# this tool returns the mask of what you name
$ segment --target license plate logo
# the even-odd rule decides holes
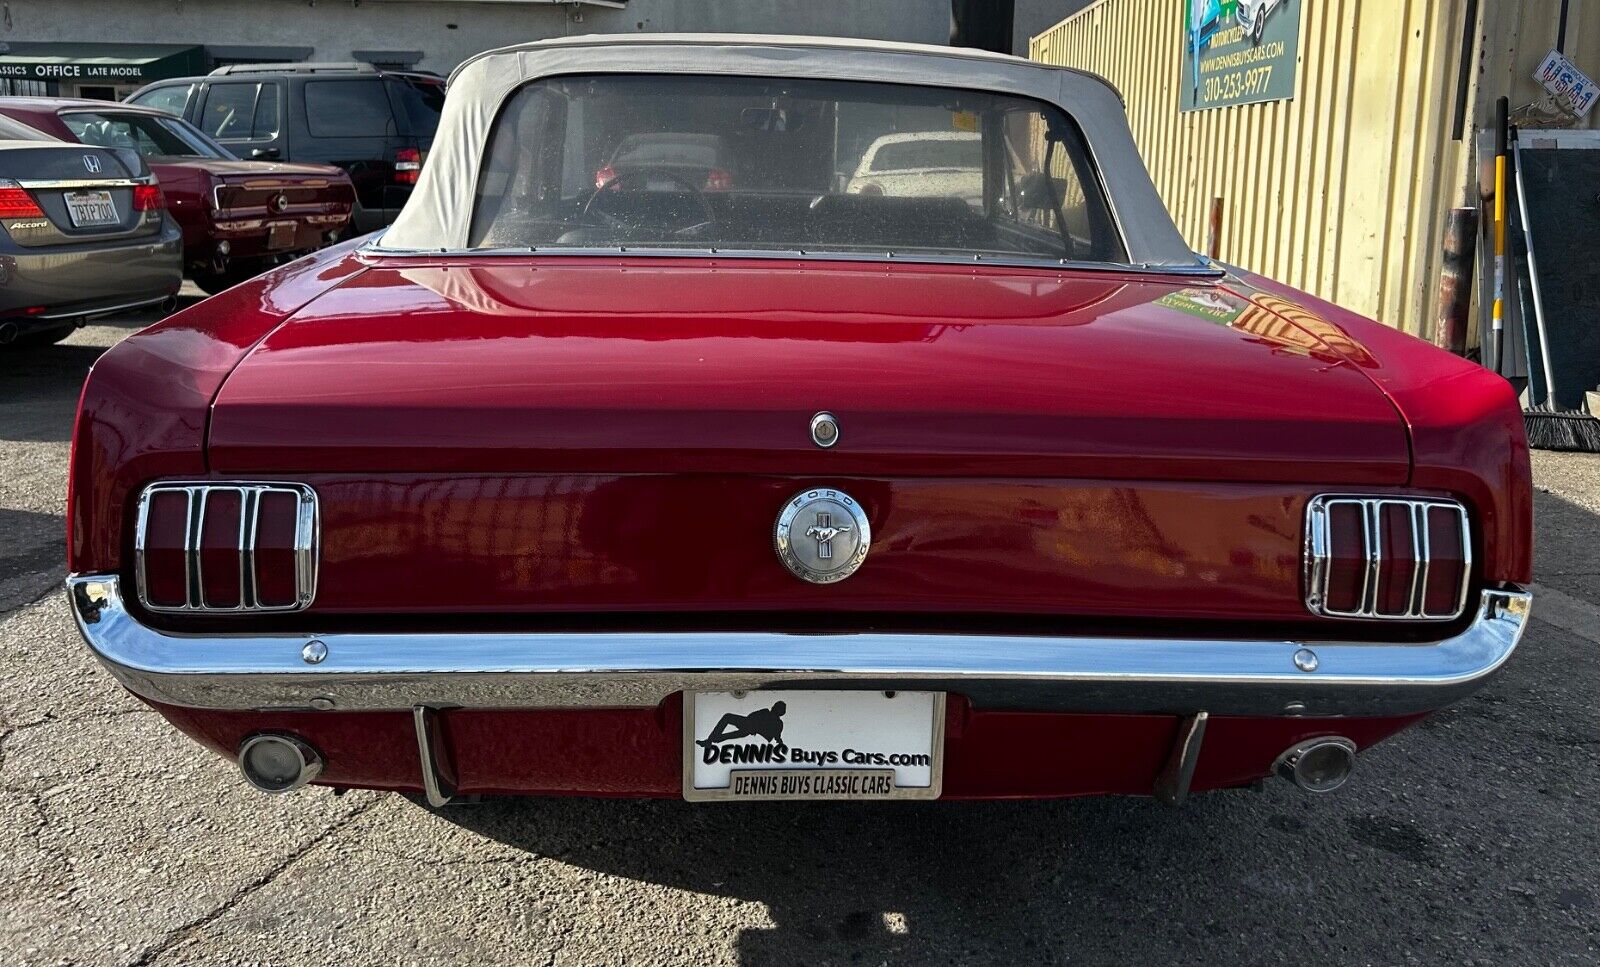
[[[803,691],[688,693],[684,705],[684,797],[691,800],[770,799],[931,799],[939,796],[942,774],[944,694],[926,692]]]
[[[65,199],[69,216],[74,226],[78,228],[99,227],[119,224],[120,218],[110,191],[88,191],[67,195]]]

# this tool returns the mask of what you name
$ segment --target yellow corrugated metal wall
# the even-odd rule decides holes
[[[1465,0],[1288,0],[1302,6],[1296,95],[1294,99],[1184,113],[1178,111],[1184,7],[1175,0],[1104,0],[1033,39],[1031,53],[1036,60],[1096,71],[1116,85],[1127,100],[1133,131],[1159,190],[1184,235],[1197,250],[1205,250],[1212,198],[1224,198],[1221,257],[1420,335],[1431,329],[1445,209],[1462,203],[1470,160],[1465,144],[1451,139]]]

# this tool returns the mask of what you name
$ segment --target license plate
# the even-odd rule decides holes
[[[933,692],[833,691],[783,691],[689,693],[685,695],[683,794],[687,800],[862,800],[935,799],[941,794],[945,695]]]
[[[99,227],[120,224],[120,219],[110,191],[82,191],[66,195],[65,200],[71,222],[77,228]]]
[[[296,224],[292,222],[286,223],[275,223],[269,226],[268,245],[269,250],[280,250],[293,247],[296,236]]]

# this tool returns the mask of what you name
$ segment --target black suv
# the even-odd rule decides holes
[[[333,163],[348,172],[357,190],[354,231],[366,233],[391,223],[409,195],[434,137],[444,100],[445,82],[435,75],[381,70],[366,64],[295,64],[226,65],[206,76],[164,80],[142,88],[126,100],[185,117],[243,159]]]

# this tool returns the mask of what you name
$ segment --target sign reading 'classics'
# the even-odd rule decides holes
[[[1293,98],[1296,83],[1301,7],[1313,0],[1183,0],[1185,23],[1179,109],[1186,111]]]

